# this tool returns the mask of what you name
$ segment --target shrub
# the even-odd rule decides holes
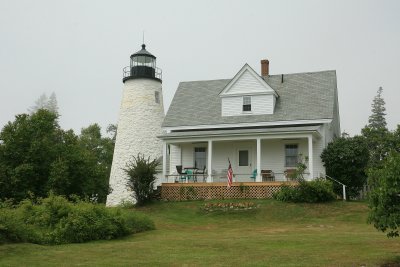
[[[21,241],[42,244],[80,243],[92,240],[109,239],[116,238],[138,232],[154,229],[154,225],[152,221],[145,217],[137,213],[119,208],[107,208],[100,204],[96,204],[80,201],[74,203],[67,201],[64,197],[52,195],[36,204],[28,200],[22,201],[17,208],[0,208],[0,241],[4,242],[8,242],[12,241],[16,242]]]
[[[372,189],[369,195],[369,203],[370,211],[368,221],[369,223],[373,223],[375,228],[386,233],[388,237],[400,237],[400,153],[392,152],[383,160],[381,168],[374,167],[369,170],[369,184],[371,185]]]
[[[147,159],[140,153],[135,157],[128,163],[126,169],[124,169],[128,176],[128,181],[127,186],[134,192],[134,197],[137,201],[136,205],[143,205],[149,202],[153,199],[154,195],[154,183],[156,179],[155,175],[157,173],[156,169],[160,163],[155,159],[151,161],[149,156]]]
[[[290,202],[304,202],[311,203],[326,202],[331,201],[335,199],[335,195],[333,191],[333,186],[332,182],[326,180],[321,178],[313,180],[308,182],[309,181],[300,180],[298,186],[290,186],[286,185],[282,186],[281,190],[275,194],[274,193],[274,198],[281,201]]]
[[[326,168],[326,174],[346,185],[346,189],[347,197],[352,198],[358,196],[359,192],[367,180],[367,176],[365,172],[369,159],[368,140],[359,136],[353,137],[343,137],[335,139],[333,142],[329,143],[322,153],[321,158]],[[337,195],[342,194],[342,185],[335,183],[334,186],[334,191]]]

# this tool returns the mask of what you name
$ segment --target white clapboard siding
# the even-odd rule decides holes
[[[254,115],[273,114],[274,109],[275,97],[274,95],[251,95],[251,112],[243,112],[243,96],[239,96],[225,97],[221,99],[222,103],[221,102],[222,116],[231,116],[250,115]]]
[[[245,70],[245,71],[235,83],[234,83],[226,94],[248,94],[264,92],[273,91],[271,90],[267,90],[265,84],[263,84],[251,74],[249,70]]]
[[[325,168],[323,165],[323,164],[322,160],[320,156],[322,153],[325,147],[325,145],[322,137],[319,139],[313,138],[314,142],[313,143],[313,167],[314,173],[313,171],[314,177],[311,178],[314,178],[319,177],[321,173],[322,176],[325,175]]]
[[[194,145],[192,144],[182,144],[181,146],[182,152],[181,150],[182,156],[182,166],[185,167],[193,167],[194,163]]]
[[[172,174],[177,172],[176,170],[176,166],[181,165],[182,165],[181,160],[181,149],[179,145],[175,145],[171,144],[170,146],[169,144],[170,150],[170,164],[169,173]]]

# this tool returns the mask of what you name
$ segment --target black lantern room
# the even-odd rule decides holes
[[[130,66],[128,66],[123,69],[123,82],[130,79],[142,78],[146,78],[155,79],[161,81],[162,79],[162,74],[161,69],[156,67],[156,57],[149,52],[145,49],[146,45],[144,43],[141,50],[135,53],[130,56]]]

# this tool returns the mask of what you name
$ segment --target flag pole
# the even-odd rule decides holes
[[[228,156],[228,161],[229,165],[227,173],[227,186],[229,189],[232,185],[233,176],[233,172],[231,164],[229,157]]]

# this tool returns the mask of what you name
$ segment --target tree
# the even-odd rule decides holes
[[[46,104],[45,108],[50,111],[56,114],[58,114],[58,104],[55,93],[53,91],[49,98]]]
[[[383,88],[381,87],[380,86],[377,92],[377,95],[374,97],[372,105],[372,113],[369,118],[369,122],[368,127],[374,130],[379,129],[387,129],[387,125],[385,117],[386,113],[385,102],[383,98],[382,99],[382,94]]]
[[[31,114],[32,114],[39,110],[40,109],[46,109],[46,107],[48,99],[47,95],[44,92],[35,102],[34,106],[33,106],[28,109]]]
[[[376,95],[373,100],[371,114],[369,118],[369,124],[362,129],[362,134],[368,141],[368,145],[370,156],[369,166],[378,166],[380,163],[386,156],[391,148],[390,145],[390,134],[386,126],[387,125],[385,117],[385,102],[382,96],[383,87],[379,87]]]
[[[95,197],[100,202],[105,202],[108,191],[108,181],[112,160],[114,144],[111,138],[102,138],[100,128],[96,123],[83,129],[81,135],[77,136],[72,130],[63,131],[58,124],[58,115],[45,109],[40,109],[31,115],[25,114],[17,115],[15,121],[7,124],[0,133],[0,199],[12,198],[16,201],[22,200],[32,193],[38,197],[46,197],[50,189],[57,194],[68,196],[73,194],[83,197]]]
[[[161,163],[155,159],[150,161],[150,157],[146,159],[143,154],[139,154],[135,157],[129,162],[124,170],[128,176],[128,180],[127,185],[133,192],[133,196],[139,206],[147,203],[152,200],[153,194],[154,183],[156,179],[157,168]]]
[[[31,107],[27,110],[32,114],[36,112],[40,109],[45,109],[56,114],[58,114],[58,106],[56,96],[54,92],[50,95],[49,99],[45,93],[44,93],[36,100],[34,106]]]
[[[369,205],[371,209],[369,216],[369,222],[374,224],[375,228],[383,232],[387,232],[388,237],[399,237],[400,219],[400,153],[396,152],[391,152],[387,158],[383,162],[381,168],[372,168],[369,172],[369,183],[373,188],[369,195]]]
[[[117,132],[117,124],[109,124],[106,130],[106,131],[110,136],[111,134],[111,138],[114,144],[115,144]]]
[[[57,115],[44,109],[41,109],[31,115],[24,114],[16,116],[15,122],[10,122],[4,127],[0,133],[0,138],[2,141],[0,148],[0,164],[3,170],[0,176],[1,182],[4,186],[0,190],[0,198],[12,198],[19,200],[27,196],[31,192],[38,196],[45,196],[49,188],[47,182],[50,171],[50,167],[60,150],[62,145],[61,140],[62,132],[57,121]]]
[[[367,180],[367,176],[365,170],[367,167],[369,156],[366,139],[360,136],[356,136],[351,138],[337,138],[325,148],[321,155],[322,160],[326,169],[326,174],[334,178],[341,182],[347,186],[346,194],[347,193],[349,197],[355,197]],[[337,194],[342,194],[342,186],[334,183],[334,189]]]
[[[90,178],[85,186],[85,192],[89,193],[90,192],[97,197],[99,202],[105,202],[109,191],[109,178],[110,174],[114,148],[114,141],[110,138],[101,136],[101,127],[97,124],[93,124],[88,127],[81,130],[81,134],[79,137],[79,146],[84,149],[84,157],[91,171],[92,172],[88,174]]]

